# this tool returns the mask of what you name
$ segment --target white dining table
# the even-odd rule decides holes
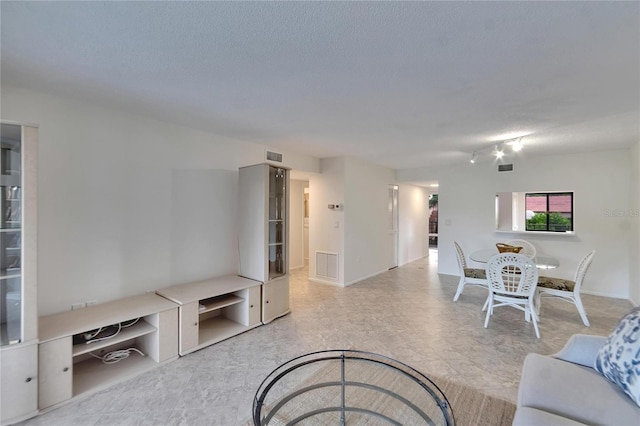
[[[553,269],[559,267],[559,260],[553,257],[545,255],[536,255],[533,259],[534,262],[539,269]],[[470,254],[470,259],[476,262],[483,263],[487,263],[490,258],[499,253],[495,247],[491,249],[483,249],[475,251]]]

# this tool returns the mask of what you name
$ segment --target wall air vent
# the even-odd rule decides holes
[[[283,154],[281,153],[276,152],[267,150],[266,153],[266,160],[269,161],[275,162],[282,163],[283,159]]]
[[[338,279],[338,257],[337,253],[324,252],[320,251],[316,251],[316,276],[325,278]]]
[[[513,164],[500,164],[502,165],[498,165],[498,172],[514,171],[513,170]]]

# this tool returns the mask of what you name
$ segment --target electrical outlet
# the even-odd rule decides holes
[[[72,310],[76,310],[80,309],[85,308],[86,304],[87,303],[74,303],[76,304],[72,304],[71,307]]]
[[[86,305],[87,307],[90,306],[98,304],[99,303],[95,300],[88,300],[90,301],[86,301]]]

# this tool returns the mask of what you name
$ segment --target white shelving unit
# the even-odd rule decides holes
[[[38,383],[37,276],[37,159],[38,127],[2,122],[0,133],[0,362],[0,374],[2,382],[0,388],[0,425],[12,424],[36,415],[37,411]]]
[[[180,321],[180,337],[179,352],[181,356],[231,337],[260,325],[260,283],[252,280],[236,276],[224,276],[202,281],[177,285],[156,291],[156,293],[178,304]]]
[[[267,323],[290,312],[289,297],[289,238],[288,234],[289,212],[289,169],[268,164],[259,164],[239,169],[239,191],[241,195],[239,202],[239,244],[240,266],[239,275],[258,281],[262,283],[262,322]]]
[[[46,409],[76,396],[99,390],[148,370],[178,357],[178,305],[152,292],[77,310],[40,317],[39,373],[40,377],[39,396],[39,409]],[[144,356],[132,351],[129,357],[112,364],[106,364],[94,356],[101,357],[113,350],[135,348],[143,352]],[[100,328],[104,329],[89,343],[82,337],[86,334],[95,334]],[[118,324],[122,326],[116,335]]]

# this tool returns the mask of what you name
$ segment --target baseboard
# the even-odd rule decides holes
[[[583,289],[582,291],[581,289],[581,294],[585,294],[603,297],[618,299],[623,300],[628,300],[632,303],[633,303],[630,299],[626,297],[613,295],[600,292],[592,291]]]
[[[385,269],[375,273],[365,276],[349,282],[344,285],[345,287],[356,283],[363,280],[370,278],[389,271],[389,269]]]
[[[399,264],[398,266],[404,266],[411,263],[419,260],[424,259],[429,257],[428,253],[427,255],[421,256],[405,262]]]
[[[316,278],[313,278],[309,277],[308,280],[315,283],[329,285],[339,287],[344,287],[342,284],[337,282],[324,280]]]

